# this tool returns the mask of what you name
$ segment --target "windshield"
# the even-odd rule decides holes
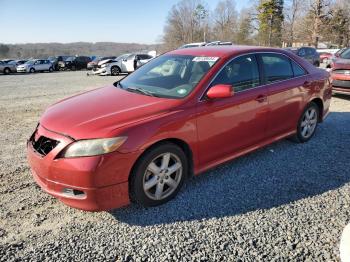
[[[26,64],[34,64],[35,60],[30,60],[25,63]]]
[[[74,57],[68,57],[64,60],[67,61],[72,61],[76,58]]]
[[[145,94],[159,97],[176,98],[181,98],[187,96],[194,88],[202,78],[218,60],[218,57],[198,57],[186,55],[163,55],[142,66],[133,73],[115,85],[127,90],[132,91],[136,90]]]
[[[350,48],[348,49],[347,49],[340,54],[340,57],[344,59],[350,59]]]

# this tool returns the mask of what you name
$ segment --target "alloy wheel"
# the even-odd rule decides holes
[[[145,193],[150,199],[157,200],[161,200],[166,198],[170,195],[176,190],[180,183],[183,171],[183,166],[179,157],[172,153],[168,152],[160,155],[154,158],[147,167],[143,177],[143,189]]]
[[[311,107],[305,111],[301,124],[301,135],[306,139],[310,137],[311,137],[315,130],[317,124],[318,118],[316,109],[313,107]]]

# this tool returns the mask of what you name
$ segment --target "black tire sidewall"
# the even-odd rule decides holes
[[[111,69],[111,75],[115,76],[119,75],[120,71],[118,67],[117,66],[113,66]],[[112,71],[116,70],[115,71],[115,72]]]
[[[320,116],[320,111],[318,105],[313,102],[311,102],[304,110],[298,122],[297,131],[296,137],[299,142],[304,143],[308,141],[313,137],[316,132]],[[306,138],[302,136],[301,131],[301,125],[305,112],[311,108],[311,107],[315,108],[317,115],[317,121],[316,126],[314,130],[314,131],[310,137]]]
[[[35,69],[33,68],[31,68],[30,71],[30,73],[35,73]]]
[[[165,143],[150,149],[150,150],[145,152],[139,159],[136,163],[131,174],[129,187],[130,193],[130,197],[131,201],[144,206],[155,206],[160,205],[170,200],[176,196],[178,192],[181,188],[188,174],[188,161],[186,156],[182,149],[176,145],[171,143]],[[165,198],[161,200],[154,200],[149,198],[145,193],[143,189],[143,177],[146,169],[150,162],[156,157],[161,154],[168,152],[172,153],[178,156],[180,160],[183,167],[181,180],[176,190],[172,194]]]
[[[11,71],[9,68],[5,68],[4,70],[4,74],[7,74],[5,75],[10,74],[10,70]]]

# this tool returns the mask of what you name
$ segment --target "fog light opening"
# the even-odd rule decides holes
[[[84,191],[68,188],[63,188],[62,193],[68,196],[73,197],[81,198],[85,197],[85,195]]]

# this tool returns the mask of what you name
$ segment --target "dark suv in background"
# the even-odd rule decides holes
[[[292,52],[308,61],[315,66],[318,67],[320,66],[320,57],[319,53],[317,53],[316,49],[312,47],[305,47],[295,48],[289,47],[291,48],[284,48],[287,50]]]
[[[58,65],[60,70],[76,70],[87,69],[87,65],[90,61],[91,63],[91,58],[86,56],[72,56],[74,57],[69,57],[63,61],[59,62],[59,64]]]
[[[58,71],[59,69],[59,62],[62,62],[69,57],[71,56],[51,56],[47,58],[49,59],[48,60],[52,63],[54,70]]]

